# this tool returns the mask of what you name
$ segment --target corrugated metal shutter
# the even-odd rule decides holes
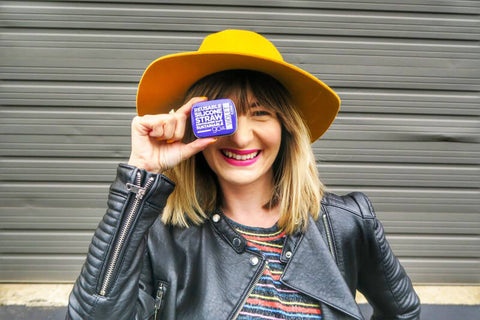
[[[287,60],[315,74],[334,88],[344,100],[342,110],[332,129],[314,145],[322,178],[333,192],[343,193],[358,190],[369,194],[388,233],[389,241],[416,283],[480,283],[479,146],[479,1],[406,0],[316,1],[307,0],[237,1],[150,1],[133,3],[129,1],[103,1],[77,2],[3,1],[1,5],[1,108],[0,281],[25,282],[72,282],[78,274],[93,231],[104,212],[107,189],[114,176],[116,164],[127,160],[129,153],[129,123],[134,114],[136,85],[146,65],[159,56],[175,52],[196,50],[205,34],[227,28],[244,28],[263,33],[277,45]]]

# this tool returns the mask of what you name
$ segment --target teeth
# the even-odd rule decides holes
[[[258,155],[259,151],[256,151],[252,153],[243,155],[239,155],[226,150],[222,150],[222,152],[226,157],[231,158],[237,160],[243,161],[244,160],[248,160],[252,159]]]

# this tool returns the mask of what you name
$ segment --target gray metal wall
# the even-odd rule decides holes
[[[104,212],[108,186],[114,176],[116,164],[127,160],[129,153],[129,123],[134,114],[136,85],[146,65],[159,56],[180,51],[196,50],[205,34],[227,28],[244,28],[263,33],[277,45],[287,60],[313,73],[333,87],[343,99],[341,114],[325,137],[314,144],[322,179],[335,192],[344,193],[359,189],[372,197],[378,215],[383,221],[393,248],[416,283],[480,283],[479,146],[479,1],[457,0],[356,0],[331,1],[293,0],[195,1],[109,1],[1,1],[1,82],[0,195],[0,281],[25,282],[71,282],[77,276],[94,229]]]

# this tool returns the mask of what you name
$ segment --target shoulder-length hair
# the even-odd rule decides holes
[[[191,87],[186,94],[185,102],[194,97],[204,96],[210,99],[230,98],[234,101],[239,115],[245,114],[249,106],[247,99],[249,93],[255,97],[259,104],[274,111],[282,126],[281,144],[278,155],[273,164],[273,188],[269,202],[265,204],[266,208],[280,205],[280,217],[277,225],[288,234],[305,229],[310,215],[316,220],[319,214],[320,202],[325,188],[318,177],[315,159],[310,143],[310,135],[299,111],[293,104],[289,93],[277,80],[261,72],[246,70],[229,70],[213,74],[202,78]],[[221,191],[215,173],[210,169],[201,151],[164,173],[176,183],[176,187],[167,202],[162,215],[162,222],[182,227],[187,227],[191,224],[199,225],[221,205]],[[195,139],[191,126],[187,126],[183,142],[188,143]]]

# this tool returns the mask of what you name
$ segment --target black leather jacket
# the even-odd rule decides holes
[[[147,319],[155,317],[161,319],[234,319],[264,268],[265,259],[257,253],[245,249],[246,242],[220,213],[212,213],[211,218],[201,225],[188,228],[180,228],[164,225],[158,218],[174,185],[168,178],[126,165],[120,165],[108,199],[108,208],[93,237],[85,263],[70,296],[67,319]],[[374,307],[374,319],[419,319],[420,303],[408,277],[387,243],[381,224],[375,217],[369,200],[362,193],[353,193],[342,197],[327,193],[322,200],[321,217],[316,221],[311,220],[305,233],[298,233],[287,237],[281,257],[286,266],[281,281],[288,286],[314,298],[320,302],[324,319],[363,319],[354,298],[356,289],[360,290]]]

